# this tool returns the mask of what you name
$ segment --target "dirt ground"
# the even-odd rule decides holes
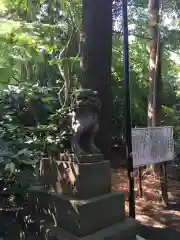
[[[152,239],[156,240],[156,234],[158,240],[161,236],[165,239],[174,239],[172,240],[180,239],[180,181],[176,179],[178,179],[178,175],[177,168],[169,166],[167,169],[168,181],[168,192],[169,206],[167,207],[163,204],[161,196],[161,192],[159,179],[158,179],[151,175],[147,175],[143,177],[142,183],[143,191],[143,198],[138,197],[138,182],[135,177],[136,204],[136,218],[142,225],[142,231],[144,235],[149,235],[148,239]],[[112,181],[113,189],[118,190],[124,192],[126,200],[126,211],[128,215],[128,184],[127,171],[124,169],[119,169],[117,170],[112,170]]]

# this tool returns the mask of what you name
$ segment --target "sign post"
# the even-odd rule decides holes
[[[132,129],[132,136],[133,162],[133,167],[139,169],[139,193],[141,198],[142,196],[141,173],[140,168],[141,170],[141,166],[144,166],[152,164],[163,163],[160,167],[161,167],[161,171],[163,174],[163,178],[161,175],[160,181],[162,192],[162,199],[167,207],[168,203],[167,184],[167,172],[166,165],[167,161],[173,160],[174,156],[174,147],[173,132],[173,128],[168,126],[164,126],[162,127],[156,127],[140,128],[136,128]]]
[[[125,110],[126,138],[126,152],[127,158],[126,156],[128,169],[129,189],[129,215],[134,218],[135,218],[135,204],[134,187],[134,183],[133,164],[132,143],[132,134],[131,113],[131,105],[130,90],[129,69],[129,53],[128,32],[128,26],[127,5],[127,0],[122,0],[123,12],[123,17],[124,47],[124,75],[125,95]]]

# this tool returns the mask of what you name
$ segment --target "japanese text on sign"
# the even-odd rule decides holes
[[[166,161],[173,160],[174,154],[173,128],[171,127],[151,127],[147,128],[136,128],[132,129],[132,138],[133,160],[133,168],[145,165],[154,164]]]

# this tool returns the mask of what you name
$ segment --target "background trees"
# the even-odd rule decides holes
[[[63,128],[57,128],[63,121],[68,105],[69,92],[80,85],[82,74],[80,67],[80,43],[82,39],[82,5],[80,0],[67,1],[49,0],[42,0],[35,3],[25,0],[7,0],[0,3],[0,14],[1,18],[0,27],[0,109],[1,120],[0,124],[1,140],[13,157],[15,155],[13,146],[18,145],[18,150],[27,149],[22,153],[31,155],[34,148],[38,153],[49,154],[59,151],[63,151],[67,148],[66,141],[66,135]],[[141,0],[135,1],[131,0],[129,5],[130,49],[130,69],[132,100],[132,114],[133,126],[147,126],[147,121],[149,53],[148,49],[150,38],[148,31],[148,8],[147,1]],[[180,13],[180,6],[177,0],[164,1],[163,19],[160,25],[161,37],[163,44],[163,53],[161,63],[163,88],[161,96],[162,108],[161,124],[174,126],[177,140],[180,129],[179,122],[179,52],[180,38],[178,17]],[[121,1],[115,0],[113,4],[113,16],[112,76],[111,82],[99,75],[97,66],[97,72],[92,71],[92,83],[94,88],[99,90],[104,103],[104,109],[109,109],[109,114],[103,110],[102,117],[104,125],[102,131],[109,129],[103,120],[112,118],[112,145],[117,147],[124,144],[124,104],[122,42],[122,24]],[[101,46],[101,38],[98,34],[88,47],[97,52],[103,47],[102,58],[94,59],[99,67],[110,64],[110,54],[108,49],[111,43],[110,34],[105,45]],[[94,20],[94,31],[98,32],[98,18],[103,17],[101,10]],[[108,106],[106,99],[110,99],[112,94],[113,107]],[[110,30],[110,11],[108,16],[104,17],[104,22],[106,19]],[[106,33],[106,24],[104,24],[104,38]],[[107,10],[111,3],[107,0]],[[103,73],[109,77],[109,72]],[[105,88],[100,88],[104,84]]]

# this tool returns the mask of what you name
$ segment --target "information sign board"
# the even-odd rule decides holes
[[[139,128],[133,128],[132,131],[132,138],[133,160],[133,168],[137,167],[152,164],[154,164],[166,161],[173,160],[174,156],[174,149],[173,132],[173,128],[170,126],[165,126],[161,127],[157,127]]]

